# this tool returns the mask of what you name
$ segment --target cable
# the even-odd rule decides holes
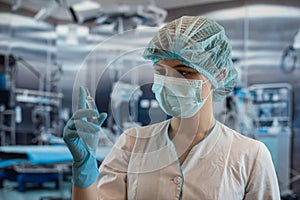
[[[28,69],[38,78],[42,77],[41,76],[41,74],[37,69],[36,70],[34,66],[30,65],[27,61],[20,57],[17,57],[17,61],[19,61]]]

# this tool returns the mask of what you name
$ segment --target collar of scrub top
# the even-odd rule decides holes
[[[190,154],[191,154],[196,151],[199,156],[197,157],[200,159],[204,159],[212,150],[215,146],[219,140],[221,131],[219,130],[220,128],[219,122],[216,119],[214,126],[206,136],[206,137],[192,147],[189,153]],[[171,119],[167,120],[167,124],[165,127],[165,138],[166,136],[169,141],[173,141],[169,138],[168,132],[168,129]],[[183,165],[185,163],[184,161]]]

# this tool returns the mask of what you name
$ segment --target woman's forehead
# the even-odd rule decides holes
[[[172,67],[182,64],[183,66],[183,63],[179,60],[173,59],[169,59],[171,60],[161,60],[156,63],[159,65],[165,65],[171,67]]]

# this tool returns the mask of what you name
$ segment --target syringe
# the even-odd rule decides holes
[[[97,114],[97,116],[90,117],[89,119],[92,120],[97,120],[99,116],[99,114],[94,98],[91,96],[89,91],[87,87],[85,87],[86,95],[86,105],[88,109],[90,109],[94,110]]]
[[[78,130],[78,134],[86,148],[94,155],[96,154],[96,149],[93,147],[96,147],[98,144],[98,139],[95,139],[95,137],[91,137],[91,135],[89,135],[94,133],[90,133],[79,131]],[[87,117],[87,121],[94,123],[98,125],[99,123],[98,121],[99,117],[99,113],[95,102],[93,97],[91,96],[89,91],[87,87],[84,87],[86,94],[86,107],[95,111],[96,113],[96,115],[89,117]],[[95,134],[97,134],[96,132]]]

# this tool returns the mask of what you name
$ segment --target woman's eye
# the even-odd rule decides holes
[[[183,76],[185,76],[190,74],[190,72],[184,71],[177,71]]]

